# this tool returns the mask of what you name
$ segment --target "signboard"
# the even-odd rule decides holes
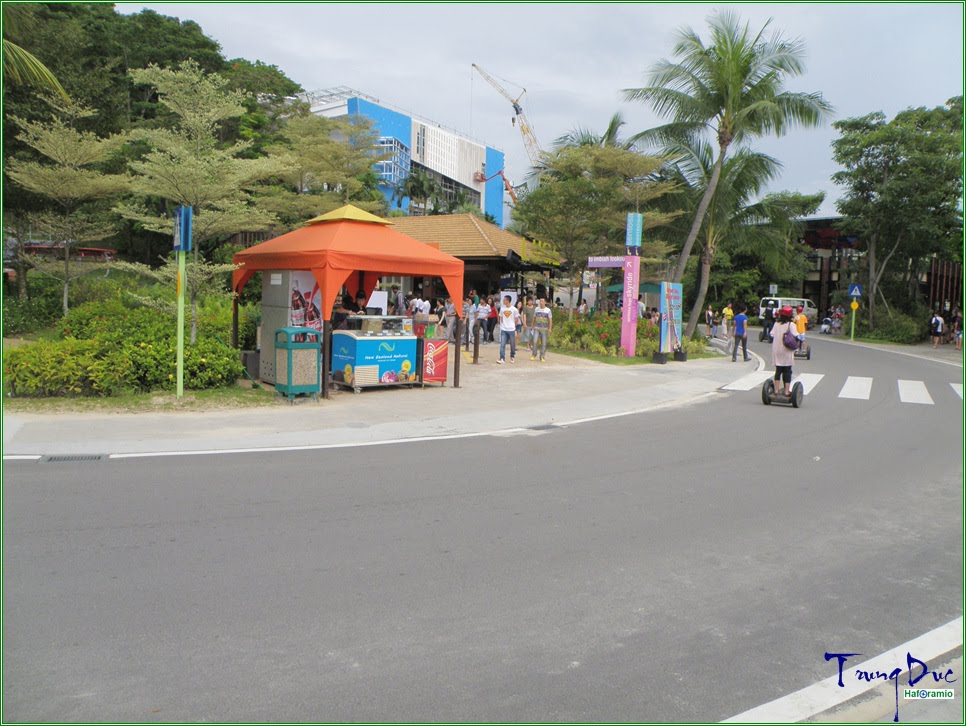
[[[588,258],[588,268],[619,268],[624,266],[625,256],[593,256]]]
[[[179,206],[175,209],[174,226],[173,251],[180,252],[188,252],[192,251],[192,207]]]
[[[639,213],[628,213],[627,218],[625,246],[628,248],[628,254],[633,255],[638,255],[641,245],[643,225],[643,215]]]
[[[440,340],[424,339],[423,344],[422,375],[423,382],[436,383],[445,383],[447,378],[448,358],[448,340]]]
[[[637,297],[639,285],[640,257],[635,255],[630,255],[624,258],[624,283],[622,312],[621,343],[627,357],[632,357],[636,354],[637,322],[638,312]]]
[[[858,310],[859,306],[858,302],[854,300],[853,300],[850,305],[851,309],[854,311]]]
[[[660,317],[661,321],[660,336],[660,353],[670,353],[681,347],[682,331],[682,284],[676,283],[662,282],[660,294]]]
[[[332,364],[333,378],[349,385],[362,386],[416,381],[416,363],[417,339],[413,337],[367,337],[357,338],[353,335],[340,331],[334,331],[332,339]]]
[[[774,297],[778,295],[778,285],[776,284],[770,284],[769,287],[769,296]]]
[[[388,315],[388,291],[382,290],[374,290],[365,306],[368,308],[380,308],[381,312],[380,315]]]
[[[862,297],[862,285],[860,284],[854,283],[849,285],[848,296],[851,297]]]

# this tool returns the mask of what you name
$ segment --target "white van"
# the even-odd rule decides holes
[[[781,308],[786,306],[791,307],[793,311],[797,311],[798,307],[802,307],[808,321],[810,325],[814,325],[817,321],[818,310],[813,301],[809,299],[784,297],[765,297],[760,299],[759,318],[764,318],[765,310],[771,301],[776,314]]]

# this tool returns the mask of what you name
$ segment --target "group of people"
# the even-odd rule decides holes
[[[463,302],[463,318],[466,324],[461,343],[468,345],[474,344],[478,334],[482,345],[495,340],[493,333],[498,325],[500,333],[500,349],[497,364],[506,363],[506,347],[510,347],[510,363],[515,363],[517,345],[522,341],[531,353],[530,359],[545,362],[546,351],[553,324],[552,310],[546,305],[546,299],[529,297],[514,304],[511,296],[505,294],[499,308],[492,297],[483,299],[472,289]]]
[[[941,344],[953,343],[957,351],[962,351],[963,325],[963,314],[961,310],[955,308],[950,312],[944,314],[942,310],[936,310],[929,321],[930,335],[935,350]]]

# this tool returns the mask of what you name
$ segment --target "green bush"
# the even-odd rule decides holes
[[[62,287],[54,280],[31,275],[29,287],[30,299],[21,302],[16,296],[15,287],[3,300],[3,330],[4,336],[20,335],[38,331],[53,325],[62,312]]]
[[[84,304],[72,310],[58,324],[63,340],[34,344],[11,350],[5,354],[4,371],[9,392],[16,396],[108,396],[126,392],[143,392],[173,388],[176,372],[176,333],[174,320],[169,316],[147,308],[132,308],[117,300]],[[185,388],[198,390],[233,384],[243,373],[237,351],[210,337],[199,335],[196,344],[185,344]]]
[[[883,309],[878,310],[876,329],[870,329],[867,316],[864,310],[857,313],[855,330],[856,336],[868,339],[907,344],[912,344],[920,342],[928,337],[928,316],[924,316],[920,320],[900,312],[895,312],[891,315]]]

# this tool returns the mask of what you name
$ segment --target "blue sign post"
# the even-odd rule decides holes
[[[180,399],[183,395],[184,369],[184,322],[186,263],[185,253],[192,250],[192,207],[178,206],[175,211],[173,248],[177,255],[178,269],[176,290],[177,294],[177,337],[176,396]]]
[[[849,287],[848,294],[852,299],[851,308],[852,312],[851,327],[850,340],[854,341],[855,315],[859,306],[857,298],[862,296],[862,285],[853,282]]]
[[[626,235],[625,246],[627,255],[639,256],[641,247],[643,226],[643,215],[639,213],[627,213]]]

